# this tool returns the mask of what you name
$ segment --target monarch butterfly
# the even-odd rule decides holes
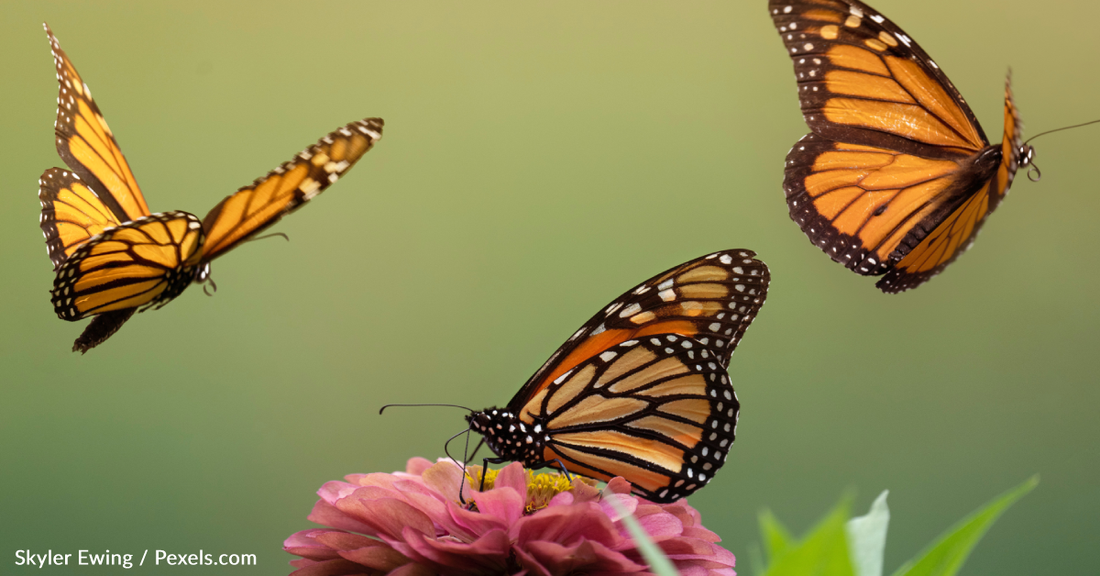
[[[791,217],[816,246],[849,269],[863,275],[886,275],[875,285],[885,293],[895,293],[916,287],[940,272],[972,244],[982,224],[1007,193],[1019,166],[1031,163],[1034,151],[1021,141],[1021,122],[1012,96],[1010,75],[1005,84],[1005,126],[1001,144],[991,145],[963,97],[937,65],[912,38],[884,16],[858,0],[769,0],[769,11],[793,62],[803,116],[812,132],[796,143],[786,157],[784,187]]]
[[[487,462],[523,461],[531,469],[556,464],[571,472],[603,480],[621,476],[632,483],[636,492],[655,502],[672,502],[706,485],[724,462],[735,436],[739,403],[726,370],[734,349],[765,300],[770,278],[768,269],[750,250],[728,250],[701,257],[670,269],[629,290],[585,323],[524,385],[504,409],[491,408],[466,416],[470,429],[481,434],[489,447],[498,457]]]
[[[52,302],[59,317],[71,321],[96,316],[73,345],[83,353],[107,339],[139,309],[160,308],[184,291],[192,283],[206,283],[210,278],[210,262],[298,208],[331,185],[381,138],[383,120],[376,118],[363,119],[336,130],[252,184],[225,198],[201,220],[189,213],[177,211],[151,214],[132,172],[88,88],[49,28],[45,26],[52,48],[59,85],[58,110],[55,126],[57,153],[72,170],[48,168],[39,180],[42,211],[40,223],[56,273],[52,291]]]

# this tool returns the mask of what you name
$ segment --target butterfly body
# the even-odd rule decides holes
[[[528,467],[561,466],[568,471],[603,480],[621,475],[633,484],[635,491],[654,501],[670,502],[705,486],[725,461],[736,432],[739,404],[727,371],[732,351],[764,302],[769,281],[768,268],[748,250],[732,250],[704,256],[671,269],[626,292],[588,321],[532,376],[505,408],[490,408],[467,416],[470,429],[481,434],[499,461],[523,461]]]
[[[109,337],[136,312],[164,306],[192,284],[209,281],[211,261],[249,239],[314,198],[346,173],[381,137],[383,120],[368,118],[343,126],[257,180],[223,199],[202,219],[182,211],[151,214],[137,182],[89,89],[47,26],[59,84],[58,113],[55,125],[57,153],[71,169],[50,168],[39,179],[41,210],[40,224],[56,274],[51,299],[58,317],[71,321],[95,317],[73,347],[84,352]]]
[[[791,217],[815,245],[852,271],[865,275],[885,275],[876,286],[886,292],[899,292],[919,285],[944,269],[971,244],[985,220],[1006,196],[1018,167],[1030,162],[1032,150],[1020,142],[1020,122],[1008,81],[1005,88],[1005,129],[1001,141],[992,145],[964,99],[935,62],[899,27],[859,0],[769,0],[769,11],[793,62],[803,116],[812,132],[793,146],[786,159],[784,186]]]

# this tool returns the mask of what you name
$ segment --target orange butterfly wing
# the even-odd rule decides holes
[[[748,250],[733,250],[712,254],[680,265],[650,279],[622,295],[588,321],[562,346],[547,361],[524,385],[508,405],[515,407],[526,403],[560,376],[585,361],[624,341],[656,334],[674,334],[695,339],[715,351],[722,366],[727,366],[734,349],[764,301],[770,277],[766,264],[754,258],[756,253]]]
[[[196,216],[183,212],[171,212],[147,216],[110,229],[78,247],[60,267],[55,276],[51,299],[59,318],[72,321],[103,313],[165,304],[184,290],[194,279],[203,238],[201,224]]]
[[[49,27],[44,25],[50,40],[59,84],[58,111],[55,126],[57,151],[63,160],[112,212],[120,222],[130,221],[151,214],[131,170],[89,89],[59,44]]]
[[[106,229],[117,226],[121,223],[116,215],[102,202],[94,191],[74,173],[58,168],[50,168],[39,179],[39,196],[42,207],[40,225],[46,238],[48,254],[56,270],[78,247]]]
[[[813,133],[800,140],[788,154],[784,184],[791,216],[813,242],[836,261],[863,275],[891,274],[877,285],[887,293],[912,288],[941,270],[970,243],[980,221],[995,207],[1015,172],[1018,147],[1011,147],[1009,133],[1018,134],[1018,119],[1009,93],[1005,101],[1016,122],[1006,129],[1005,145],[991,147],[970,108],[941,70],[903,30],[858,0],[769,1],[769,10],[793,61],[803,115]]]
[[[1005,130],[1001,147],[1001,160],[994,178],[952,212],[876,284],[883,292],[896,293],[917,286],[941,271],[972,245],[986,218],[996,208],[1007,193],[1019,166],[1019,152],[1022,148],[1021,123],[1013,100],[1009,78],[1006,82],[1005,103]]]
[[[605,481],[619,475],[629,480],[637,492],[652,500],[667,502],[687,495],[707,484],[724,462],[735,436],[739,404],[719,353],[693,339],[673,334],[657,334],[616,344],[562,375],[520,409],[520,421],[536,433],[544,433],[542,462],[562,462],[571,471]]]
[[[333,132],[252,184],[227,197],[207,214],[202,223],[208,237],[203,247],[202,260],[208,262],[275,223],[319,194],[345,174],[381,137],[384,122],[379,118],[367,118],[347,125]]]
[[[533,466],[560,462],[571,471],[604,480],[620,475],[630,481],[638,492],[655,501],[667,502],[688,495],[707,483],[724,461],[734,437],[739,405],[727,372],[730,356],[766,299],[770,276],[767,267],[749,250],[730,250],[698,258],[656,276],[620,296],[573,335],[521,389],[503,412],[495,409],[471,415],[471,425],[486,436],[491,448],[499,455],[523,460]],[[509,431],[496,434],[500,420],[510,420]]]

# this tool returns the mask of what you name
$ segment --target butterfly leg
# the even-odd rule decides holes
[[[488,464],[500,464],[510,461],[503,458],[483,458],[483,468],[481,477],[481,481],[478,490],[480,491],[484,491],[484,486],[487,472],[488,468]]]
[[[544,461],[537,463],[527,464],[528,469],[537,469],[547,467],[554,467],[554,464],[563,473],[570,482],[574,479],[562,461],[558,459],[548,461]]]

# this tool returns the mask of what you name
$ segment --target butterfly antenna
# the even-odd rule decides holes
[[[455,459],[449,452],[449,444],[455,439],[465,433],[470,432],[469,427],[457,433],[451,437],[445,442],[444,447],[444,451],[448,458],[454,462],[459,464],[459,460]],[[468,445],[468,439],[467,442]],[[463,463],[464,466],[464,460]]]
[[[381,416],[385,409],[392,407],[450,407],[462,409],[472,413],[474,410],[463,406],[451,404],[439,403],[396,403],[392,404],[387,404],[380,408],[379,413]]]
[[[1027,174],[1028,178],[1033,182],[1038,182],[1041,178],[1041,172],[1038,166],[1034,162],[1034,148],[1028,144],[1036,138],[1049,134],[1061,131],[1087,126],[1093,124],[1100,123],[1100,119],[1088,122],[1059,128],[1046,131],[1033,136],[1023,143],[1020,149],[1020,165],[1029,166]]]
[[[1100,123],[1100,119],[1092,121],[1074,125],[1059,128],[1046,131],[1031,137],[1031,138],[1024,142],[1025,145],[1037,138],[1044,135],[1052,133],[1081,127],[1093,124]]]

